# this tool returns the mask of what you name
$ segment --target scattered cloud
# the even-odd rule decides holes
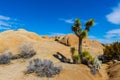
[[[120,25],[120,4],[119,2],[118,6],[113,8],[111,13],[109,13],[106,17],[108,21],[114,24]]]
[[[8,27],[4,27],[0,26],[0,30],[7,30],[11,28]]]
[[[10,26],[10,24],[6,23],[8,22],[2,21],[0,19],[0,26]]]
[[[70,24],[74,23],[74,19],[68,19],[60,18],[58,19],[67,23],[71,23]]]
[[[108,31],[106,35],[104,36],[108,39],[109,38],[120,38],[120,29],[115,29]]]
[[[7,16],[1,15],[0,16],[0,30],[4,30],[13,29],[17,29],[17,27],[22,27],[24,25],[22,24],[17,22],[17,20]]]
[[[63,21],[70,24],[73,24],[75,19],[72,18],[70,19],[59,18],[60,21]],[[88,20],[80,19],[80,21],[84,26],[85,24],[87,21]],[[94,26],[99,24],[95,21],[94,24]]]
[[[101,43],[106,43],[104,44],[109,43],[115,42],[113,41],[115,40],[104,38],[99,38],[95,36],[92,35],[92,36],[87,37],[92,40],[96,40],[100,42]]]
[[[47,35],[52,36],[63,36],[67,34],[62,33],[54,33],[52,32]]]
[[[104,38],[99,38],[95,36],[92,35],[88,37],[89,39],[93,40],[97,40],[102,43],[110,43],[118,41],[120,41],[120,29],[115,29],[111,30],[107,32],[106,33],[103,37]]]
[[[90,39],[96,39],[96,36],[91,35],[87,37]]]
[[[10,17],[5,16],[1,15],[0,16],[0,20],[10,20]]]

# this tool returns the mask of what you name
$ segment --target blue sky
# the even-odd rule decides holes
[[[40,35],[62,35],[70,33],[74,33],[71,31],[71,27],[74,23],[75,18],[80,18],[83,28],[84,29],[85,22],[91,18],[94,18],[95,22],[95,26],[91,28],[90,32],[89,33],[89,38],[93,40],[97,40],[103,43],[110,43],[116,41],[120,41],[120,0],[0,0],[0,32],[11,29],[15,30],[21,28],[23,28],[29,31],[35,32]]]

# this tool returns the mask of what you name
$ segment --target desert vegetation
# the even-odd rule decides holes
[[[90,27],[94,25],[94,20],[92,19],[88,20],[85,25],[86,26],[84,31],[83,29],[82,31],[81,23],[79,19],[77,18],[75,21],[74,26],[72,26],[72,31],[74,31],[74,32],[78,38],[79,40],[78,49],[78,53],[79,54],[75,55],[75,48],[73,47],[72,46],[70,51],[71,53],[71,57],[73,61],[73,63],[81,63],[85,64],[90,67],[92,73],[95,74],[99,71],[100,68],[101,70],[101,63],[102,65],[101,61],[99,61],[98,57],[93,58],[88,51],[82,51],[82,44],[83,38],[87,38],[89,30],[90,30]]]
[[[24,43],[23,45],[22,43],[22,45],[18,47],[19,51],[19,54],[18,54],[14,56],[13,55],[13,59],[17,59],[21,58],[26,59],[33,57],[36,53],[36,52],[33,48],[33,44]]]
[[[109,45],[105,45],[104,52],[104,54],[100,56],[99,57],[100,61],[101,59],[103,63],[108,62],[112,60],[118,60],[119,62],[120,58],[120,42],[115,42]]]
[[[79,40],[78,49],[78,53],[80,57],[81,62],[83,62],[82,48],[82,43],[84,37],[85,39],[88,35],[88,31],[90,30],[90,27],[94,25],[94,20],[92,19],[88,20],[85,25],[86,26],[85,30],[82,30],[81,23],[79,19],[77,18],[75,21],[74,26],[72,26],[72,31],[74,31],[74,32],[78,38]]]
[[[104,50],[104,55],[102,55],[102,59],[98,58],[98,56],[94,57],[90,54],[90,52],[86,50],[84,52],[82,49],[82,42],[84,38],[87,38],[89,30],[90,27],[93,26],[94,21],[95,20],[91,19],[86,22],[86,26],[84,30],[82,30],[80,20],[76,18],[74,26],[73,25],[72,29],[75,33],[79,40],[79,43],[77,43],[78,45],[78,52],[77,49],[74,47],[77,47],[77,46],[71,47],[73,46],[67,46],[68,52],[67,50],[68,55],[66,55],[66,51],[64,52],[63,47],[67,47],[65,46],[60,44],[59,46],[61,46],[61,49],[59,49],[55,52],[57,52],[56,55],[53,55],[62,62],[65,62],[61,65],[63,66],[64,63],[69,63],[64,65],[64,66],[68,65],[70,66],[71,65],[72,67],[72,63],[75,66],[77,65],[75,64],[85,64],[83,65],[88,67],[86,68],[89,68],[92,74],[96,75],[98,73],[102,66],[102,62],[100,60],[104,61],[103,62],[108,60],[109,61],[115,59],[119,60],[120,50],[119,51],[120,43],[118,42],[114,43],[108,46],[104,45],[105,49]],[[58,74],[60,74],[60,73],[62,69],[63,71],[65,67],[62,68],[61,66],[56,66],[51,60],[41,59],[37,58],[30,61],[28,66],[27,67],[25,71],[25,74],[34,74],[39,77],[53,77]],[[4,53],[1,55],[0,56],[0,64],[6,64],[10,63],[11,60],[18,59],[25,59],[29,60],[32,57],[37,54],[36,51],[36,47],[35,49],[34,44],[33,44],[26,43],[22,44],[17,47],[19,51],[18,52],[16,55],[14,55],[11,53]],[[69,49],[70,49],[72,62],[71,61],[69,56],[68,58],[69,53]],[[39,48],[38,46],[38,49],[42,48],[43,50],[44,46],[43,45]],[[55,42],[55,44],[57,47],[59,43]],[[55,37],[55,39],[59,39],[61,37]],[[59,53],[57,51],[61,50]],[[47,40],[45,41],[50,41],[48,40]],[[62,53],[63,50],[64,53]],[[51,54],[50,52],[49,56]],[[47,48],[48,49],[51,47]],[[44,36],[43,38],[45,38]],[[52,43],[51,41],[50,43]],[[65,56],[64,54],[65,52]],[[54,43],[54,40],[53,41]]]
[[[46,60],[42,60],[37,58],[38,59],[35,59],[29,62],[29,66],[28,66],[26,71],[24,72],[27,74],[34,73],[38,76],[43,77],[53,77],[55,75],[60,73],[62,68],[63,67],[56,67],[52,61],[48,60],[44,59]]]
[[[10,53],[4,53],[6,54],[1,54],[0,57],[0,64],[6,64],[10,63],[10,59],[11,60],[13,55]]]
[[[80,58],[79,54],[75,54],[75,47],[71,47],[70,51],[71,53],[71,57],[74,64],[75,64],[79,63],[80,59]]]
[[[20,46],[19,47],[19,52],[21,53],[14,55],[10,52],[5,52],[0,55],[0,64],[9,64],[11,60],[18,59],[23,58],[21,59],[26,59],[30,58],[36,54],[36,52],[33,48],[31,44],[24,44]]]
[[[99,60],[98,57],[95,57],[95,58],[91,56],[89,52],[88,51],[84,51],[82,52],[83,58],[83,62],[82,63],[88,66],[91,70],[92,75],[93,74],[97,74],[95,73],[99,72],[100,68],[101,70],[102,65],[102,61]],[[79,54],[75,54],[75,47],[71,47],[70,51],[71,53],[71,57],[74,64],[77,64],[81,62],[79,62],[80,60],[80,55]]]

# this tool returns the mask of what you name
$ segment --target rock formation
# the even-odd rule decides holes
[[[36,55],[31,58],[26,60],[20,59],[16,60],[12,60],[12,62],[8,65],[0,65],[0,80],[48,80],[48,78],[44,78],[38,77],[35,75],[31,74],[25,75],[24,72],[26,68],[27,67],[30,60],[35,58],[46,59],[52,60],[56,65],[60,65],[63,68],[61,73],[59,74],[61,75],[57,75],[53,78],[50,79],[53,80],[108,80],[108,77],[105,69],[103,64],[103,67],[98,74],[95,75],[91,74],[90,70],[86,65],[80,64],[78,65],[74,64],[70,64],[64,63],[59,60],[53,56],[57,52],[61,53],[61,54],[70,59],[71,59],[70,47],[59,43],[59,42],[52,40],[54,39],[50,40],[47,38],[43,38],[36,34],[32,32],[29,32],[25,30],[21,29],[20,29],[16,31],[10,30],[0,33],[0,53],[2,54],[7,49],[13,53],[14,54],[16,53],[14,49],[21,45],[21,44],[26,43],[33,43],[33,46],[36,52]],[[92,50],[91,53],[93,55],[95,55],[101,53],[100,51],[102,51],[102,47],[101,44],[96,41],[91,41],[87,39],[86,38],[83,42],[83,46],[88,50]],[[72,45],[76,46],[78,44],[77,37],[71,34],[68,35],[64,37],[58,38],[58,41],[67,45],[74,46]],[[87,49],[88,48],[90,49]],[[13,73],[15,74],[12,74]]]
[[[105,48],[101,45],[103,44],[101,44],[97,41],[93,40],[90,40],[86,38],[84,39],[83,40],[83,44],[82,42],[83,47],[83,51],[85,51],[85,50],[90,52],[91,54],[95,54],[92,56],[95,56],[103,53],[103,48]],[[63,37],[58,38],[58,35],[57,37],[57,41],[67,46],[73,46],[77,48],[78,44],[78,37],[76,35],[72,34],[69,34]]]

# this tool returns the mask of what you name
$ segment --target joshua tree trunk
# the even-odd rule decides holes
[[[82,38],[80,36],[79,39],[78,52],[80,57],[81,63],[83,61],[82,48]]]

